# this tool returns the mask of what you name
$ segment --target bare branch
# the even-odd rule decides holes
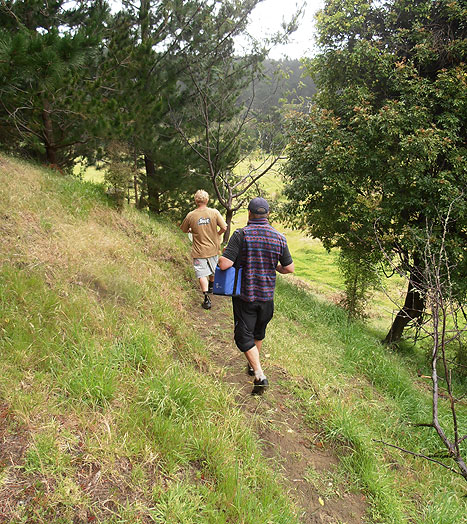
[[[236,198],[245,193],[253,184],[263,176],[269,172],[279,160],[286,158],[286,157],[277,156],[260,174],[253,177],[251,182],[249,183],[233,196]],[[233,188],[237,187],[243,183],[248,179],[250,175],[248,175],[234,185]]]
[[[462,474],[455,469],[439,461],[422,454],[413,452],[392,444],[385,442],[381,440],[372,439],[374,442],[382,444],[399,450],[403,452],[411,455],[416,457],[423,458],[429,461],[433,462],[437,464],[458,475]]]

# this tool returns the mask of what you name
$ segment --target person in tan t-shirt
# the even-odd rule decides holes
[[[204,301],[201,306],[205,309],[211,309],[211,301],[209,295],[212,291],[213,287],[214,274],[220,250],[220,237],[227,230],[227,225],[218,210],[206,207],[210,197],[207,192],[203,190],[199,190],[195,193],[194,197],[197,207],[194,211],[189,212],[180,226],[183,232],[192,234],[193,240],[192,249],[193,265],[196,277],[199,279],[200,287],[204,295]]]

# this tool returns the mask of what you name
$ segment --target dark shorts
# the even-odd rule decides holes
[[[273,300],[265,302],[261,301],[247,302],[237,297],[233,297],[232,300],[235,326],[234,331],[234,337],[237,347],[243,352],[250,350],[255,344],[255,340],[264,340],[267,325],[273,316],[274,310],[274,304]]]

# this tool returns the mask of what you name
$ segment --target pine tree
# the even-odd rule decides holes
[[[82,154],[93,134],[93,123],[96,119],[92,116],[90,100],[87,95],[89,82],[88,67],[92,63],[108,8],[104,1],[71,3],[60,0],[45,3],[36,0],[10,1],[0,4],[0,97],[2,101],[0,108],[1,138],[3,147],[22,151],[44,162],[61,167],[70,167],[78,156]]]
[[[113,17],[105,36],[100,69],[97,75],[100,79],[99,85],[102,120],[107,122],[106,139],[124,141],[128,144],[135,161],[136,192],[138,196],[137,205],[158,214],[171,209],[186,208],[188,195],[198,186],[202,187],[207,185],[205,181],[193,175],[193,170],[197,160],[187,149],[169,120],[169,107],[176,107],[186,102],[179,88],[180,62],[177,57],[178,44],[177,37],[178,30],[190,8],[195,13],[195,2],[184,2],[177,6],[166,0],[156,1],[142,0],[137,4],[124,2],[124,9]]]

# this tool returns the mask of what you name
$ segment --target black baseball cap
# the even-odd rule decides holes
[[[268,214],[269,210],[269,206],[268,202],[264,199],[260,197],[256,197],[251,200],[248,207],[248,210],[257,215],[264,215]]]

